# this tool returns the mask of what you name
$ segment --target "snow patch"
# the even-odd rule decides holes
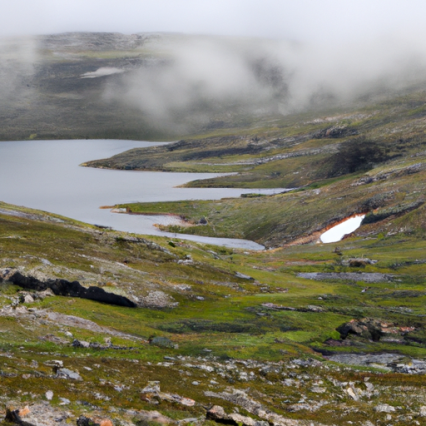
[[[362,221],[366,214],[361,214],[350,218],[343,222],[335,226],[322,234],[320,238],[321,242],[326,243],[331,243],[340,241],[344,236],[344,235],[349,234],[353,232],[360,227]]]
[[[92,72],[88,72],[81,75],[81,78],[96,78],[115,74],[119,74],[124,72],[124,70],[122,69],[111,67],[102,67]]]

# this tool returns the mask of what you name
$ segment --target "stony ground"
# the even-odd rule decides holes
[[[244,237],[263,242],[270,250],[254,252],[207,246],[174,238],[146,237],[101,229],[58,216],[0,203],[0,418],[5,425],[90,425],[227,424],[251,426],[312,425],[426,425],[426,290],[426,230],[424,138],[426,98],[422,84],[396,96],[391,95],[336,110],[309,113],[277,118],[252,117],[242,130],[233,115],[206,133],[159,148],[132,151],[87,165],[100,167],[194,171],[240,172],[214,181],[194,182],[192,186],[297,187],[293,192],[264,197],[254,192],[243,198],[213,202],[135,204],[118,207],[134,213],[170,212],[179,215],[192,226],[172,230],[228,237]],[[105,95],[105,89],[120,90],[123,77],[143,67],[168,63],[158,50],[152,51],[155,35],[84,34],[58,35],[1,44],[0,80],[10,82],[1,88],[2,139],[171,137],[169,128],[150,128],[139,108],[121,107]],[[320,233],[356,213],[367,214],[360,229],[337,244],[318,244]],[[25,61],[31,51],[35,60]]]
[[[423,379],[426,369],[424,306],[424,244],[422,239],[404,234],[351,238],[336,245],[304,245],[257,253],[251,253],[174,240],[140,238],[84,225],[59,217],[3,204],[0,225],[0,263],[3,279],[0,298],[0,394],[4,408],[3,417],[17,424],[49,425],[56,424],[204,424],[223,423],[248,425],[390,425],[425,424],[426,392]],[[132,308],[102,303],[82,297],[57,296],[50,288],[42,290],[27,288],[34,283],[50,285],[56,280],[77,281],[86,288],[95,286],[133,300],[138,307]],[[22,275],[19,286],[7,280],[13,270]]]

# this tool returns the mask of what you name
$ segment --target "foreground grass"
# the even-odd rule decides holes
[[[296,358],[322,359],[321,353],[392,352],[408,357],[422,358],[426,356],[426,316],[424,284],[426,242],[414,234],[374,235],[349,239],[339,243],[341,255],[334,253],[334,245],[305,245],[254,253],[205,246],[176,239],[151,238],[158,246],[126,241],[126,234],[101,230],[68,220],[25,209],[19,209],[25,217],[0,215],[0,266],[19,267],[28,272],[79,280],[86,285],[112,286],[124,294],[142,297],[152,291],[162,291],[179,304],[173,307],[123,308],[77,298],[49,297],[25,306],[38,312],[55,312],[87,319],[110,330],[123,332],[133,336],[131,340],[105,333],[49,321],[27,315],[0,316],[0,354],[2,377],[0,389],[5,398],[30,403],[42,399],[47,388],[54,392],[53,405],[60,408],[61,398],[70,399],[68,409],[76,413],[86,410],[108,410],[111,405],[125,411],[110,414],[118,420],[129,409],[152,409],[152,405],[140,398],[140,390],[151,380],[160,380],[162,390],[195,399],[200,405],[184,409],[162,401],[160,411],[174,419],[204,415],[203,405],[219,403],[232,412],[233,404],[204,396],[204,391],[235,387],[249,392],[272,410],[289,418],[336,424],[365,419],[368,413],[380,420],[383,416],[373,413],[369,402],[352,400],[346,395],[336,397],[331,380],[362,382],[366,374],[382,393],[373,404],[388,400],[386,388],[412,387],[423,393],[422,378],[376,372],[375,367],[344,370],[331,364],[325,371],[303,367],[298,373],[322,381],[331,388],[323,395],[312,394],[308,388],[283,388],[281,374],[267,373],[266,378],[253,369],[255,379],[245,382],[236,373],[220,375],[184,365],[214,362],[225,365],[233,360],[255,360],[260,363],[278,362],[282,369]],[[356,341],[351,346],[331,347],[327,341],[340,338],[335,328],[351,319],[365,317],[376,318],[403,326],[414,325],[413,339],[405,339],[403,343]],[[393,273],[398,278],[391,282],[371,283],[335,280],[316,281],[300,278],[298,272],[339,272],[360,270],[343,265],[345,259],[362,256],[378,260],[377,264],[364,267],[363,272]],[[81,373],[83,383],[54,379],[45,363],[53,358],[63,360],[67,368]],[[298,402],[301,391],[310,395],[310,401],[328,401],[323,407],[314,411],[289,412],[286,407]],[[70,343],[74,339],[103,344],[106,337],[122,349],[73,348]],[[6,306],[17,294],[19,288],[2,283],[1,306]],[[146,339],[153,336],[167,337],[177,346],[173,349],[150,345]],[[300,311],[283,311],[267,309],[265,302],[295,308]],[[302,312],[311,305],[320,306],[322,312]],[[327,404],[335,405],[335,417],[329,417]],[[252,280],[236,278],[236,271],[251,276]],[[347,406],[356,408],[358,414],[345,414]],[[176,263],[189,256],[193,259],[189,264]],[[2,204],[2,209],[16,211],[12,206]],[[174,360],[164,364],[164,355]],[[124,385],[126,392],[115,390]],[[368,285],[368,292],[361,292]]]

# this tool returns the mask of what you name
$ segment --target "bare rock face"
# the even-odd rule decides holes
[[[40,291],[45,291],[49,289],[56,295],[64,296],[79,297],[105,303],[110,304],[128,307],[136,307],[137,305],[129,299],[125,297],[104,291],[102,288],[94,287],[85,288],[77,281],[72,282],[62,279],[52,279],[42,280],[30,275],[23,275],[18,269],[12,268],[4,268],[0,270],[0,282],[4,281],[8,281],[21,287],[26,289]]]

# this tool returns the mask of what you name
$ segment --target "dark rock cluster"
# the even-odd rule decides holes
[[[0,270],[0,282],[7,281],[26,289],[38,291],[43,291],[50,289],[55,295],[77,297],[88,299],[104,303],[128,307],[136,307],[137,305],[126,297],[107,292],[101,288],[92,286],[88,288],[83,287],[77,280],[72,282],[62,279],[49,279],[45,281],[42,281],[30,275],[24,275],[16,269],[12,268],[4,268]]]

